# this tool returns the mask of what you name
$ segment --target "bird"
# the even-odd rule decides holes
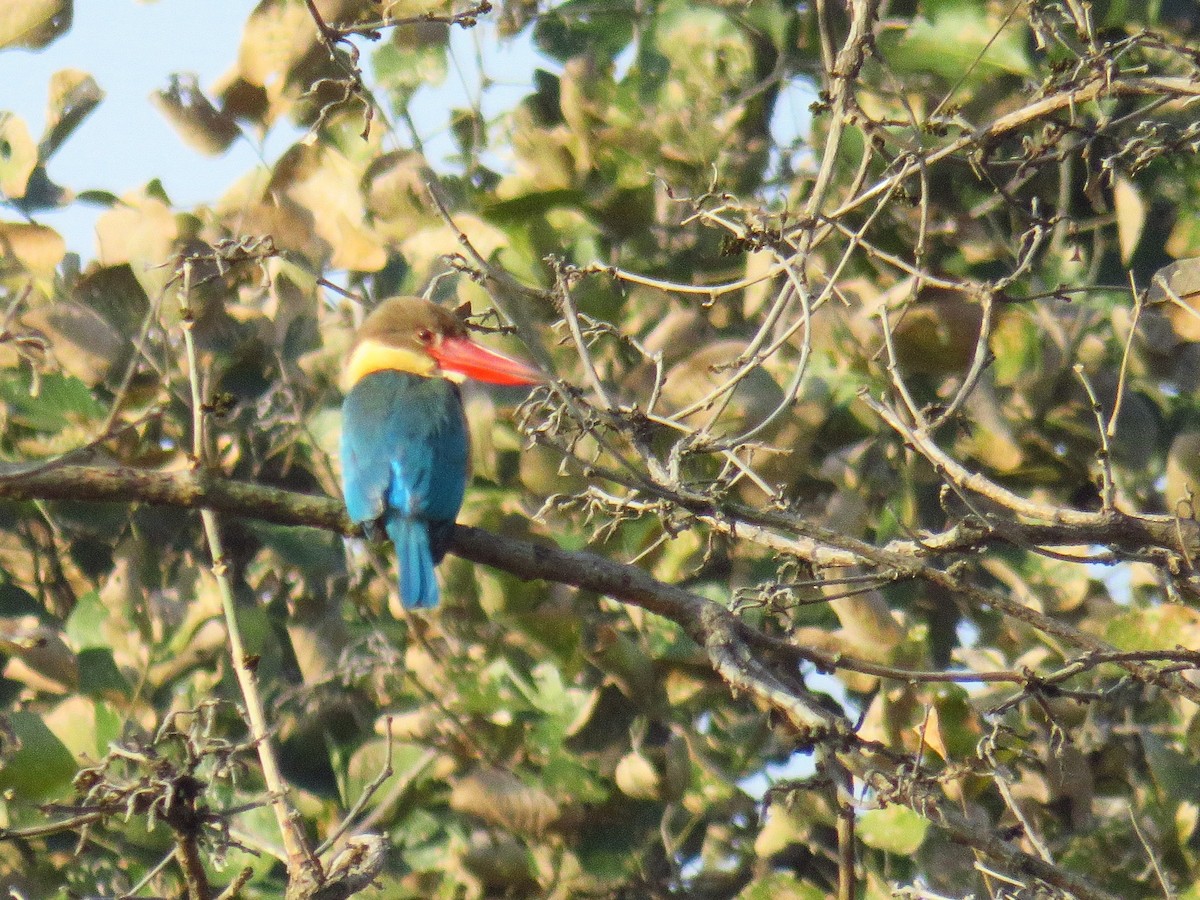
[[[453,312],[420,297],[397,297],[382,302],[362,321],[343,368],[342,386],[345,391],[340,449],[343,493],[349,517],[373,538],[384,532],[396,549],[400,600],[406,609],[431,609],[439,603],[440,592],[433,568],[447,552],[470,473],[469,433],[459,385],[468,378],[497,385],[535,385],[546,379],[528,364],[492,351],[469,339],[465,323]]]

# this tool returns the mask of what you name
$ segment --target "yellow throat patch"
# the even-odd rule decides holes
[[[341,380],[343,390],[348,391],[364,377],[374,372],[392,370],[428,377],[438,374],[435,361],[427,355],[408,349],[389,346],[374,340],[365,340],[360,343],[352,353],[344,369]]]

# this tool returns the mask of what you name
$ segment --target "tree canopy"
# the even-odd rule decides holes
[[[215,85],[181,72],[152,99],[189,146],[214,155],[292,122],[305,136],[206,203],[184,209],[154,180],[126,196],[51,180],[52,157],[104,97],[91,75],[71,68],[53,77],[45,133],[0,112],[0,656],[0,881],[13,895],[345,898],[374,886],[392,898],[1199,897],[1200,536],[1193,490],[1200,476],[1200,51],[1200,11],[1185,0],[710,0],[431,3],[426,0],[261,0],[247,16],[237,57]],[[343,514],[338,486],[341,360],[366,309],[395,294],[422,294],[461,312],[491,345],[536,361],[551,377],[545,387],[468,392],[474,474],[434,614],[399,609],[391,552],[363,543]],[[453,154],[426,153],[413,97],[461,71],[450,44],[453,32],[500,44],[531,38],[542,65],[521,100],[493,116],[481,100],[504,75],[486,71],[451,118]],[[0,49],[42,48],[71,28],[71,0],[9,0],[0,14]],[[80,202],[102,205],[93,257],[72,255],[44,215]],[[811,128],[781,128],[781,109],[811,89]]]

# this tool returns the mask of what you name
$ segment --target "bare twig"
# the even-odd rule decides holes
[[[1097,455],[1101,471],[1101,499],[1102,509],[1106,511],[1114,509],[1116,490],[1113,476],[1108,432],[1103,418],[1103,410],[1099,400],[1082,364],[1076,364],[1073,368],[1089,399],[1090,406],[1096,421],[1100,444]]]
[[[212,571],[219,590],[234,671],[244,699],[248,726],[255,745],[287,855],[289,871],[321,872],[318,864],[295,821],[287,795],[287,788],[276,758],[254,672],[255,662],[245,650],[237,618],[236,603],[230,582],[216,514],[211,508],[201,507],[201,517],[212,560]],[[193,437],[193,465],[196,470],[205,471],[208,466],[205,407],[202,397],[201,379],[192,331],[193,318],[190,305],[191,265],[184,261],[179,294],[191,394]]]

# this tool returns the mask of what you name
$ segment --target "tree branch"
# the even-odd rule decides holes
[[[888,777],[879,766],[885,757],[855,737],[847,720],[809,694],[796,674],[775,672],[751,651],[751,633],[759,634],[720,604],[655,579],[638,568],[583,551],[564,551],[554,546],[492,534],[481,529],[459,525],[450,551],[468,560],[498,568],[524,579],[543,579],[601,593],[671,619],[704,648],[715,671],[736,690],[746,692],[785,715],[805,743],[825,742],[833,751],[857,750],[875,776]],[[190,470],[148,471],[125,467],[69,466],[33,471],[10,465],[0,467],[0,499],[135,502],[212,511],[293,526],[308,526],[354,536],[359,533],[338,500],[291,492]],[[932,797],[893,797],[909,805],[954,836],[1000,863],[1063,888],[1082,898],[1110,898],[1109,894],[1071,872],[1029,855],[985,830],[969,825],[960,815]]]

